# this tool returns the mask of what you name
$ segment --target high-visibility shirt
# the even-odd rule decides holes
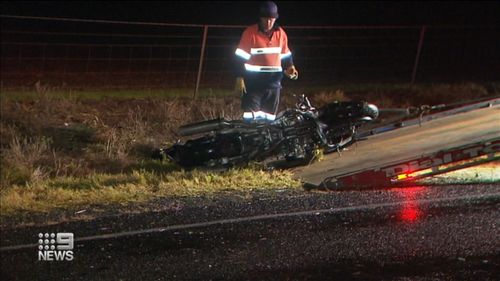
[[[258,24],[247,27],[242,35],[238,46],[235,53],[244,67],[240,75],[245,77],[245,82],[253,82],[265,83],[274,87],[280,87],[280,82],[283,76],[282,73],[283,69],[293,64],[292,59],[292,54],[288,46],[288,40],[287,35],[281,26],[273,28],[270,36],[259,30]]]

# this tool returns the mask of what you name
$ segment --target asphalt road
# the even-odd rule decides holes
[[[88,221],[70,222],[44,226],[18,227],[5,226],[2,230],[1,268],[2,280],[498,280],[500,269],[500,184],[473,185],[396,188],[358,191],[317,192],[289,191],[253,195],[249,197],[234,196],[188,199],[162,199],[153,204],[169,207],[157,212],[110,216]],[[38,261],[38,233],[73,232],[75,237],[74,259],[70,261]]]

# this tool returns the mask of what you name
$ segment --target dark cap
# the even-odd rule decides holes
[[[278,7],[277,6],[274,2],[270,1],[265,1],[267,2],[263,2],[260,7],[259,14],[260,17],[277,18],[279,17],[278,11]]]

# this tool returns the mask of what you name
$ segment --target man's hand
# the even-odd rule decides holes
[[[289,79],[296,80],[298,79],[298,72],[296,68],[292,65],[286,69],[285,74]]]
[[[235,87],[235,91],[240,94],[242,94],[246,93],[246,88],[245,83],[243,77],[237,77],[236,80]]]

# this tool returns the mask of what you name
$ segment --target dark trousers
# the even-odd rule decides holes
[[[241,107],[244,112],[252,112],[261,111],[272,114],[276,115],[278,109],[280,98],[280,88],[273,88],[271,89],[252,89],[247,91],[247,93],[243,94],[241,100]]]

